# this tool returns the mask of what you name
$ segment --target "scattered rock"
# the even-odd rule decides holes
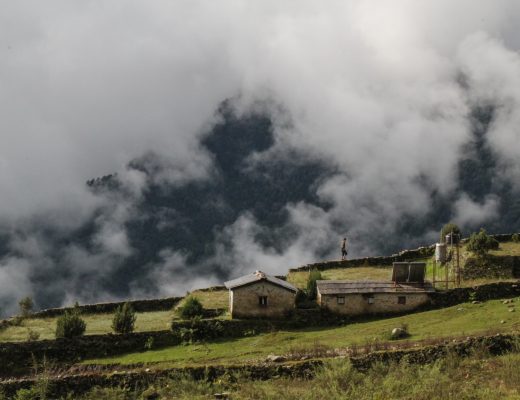
[[[500,323],[503,324],[506,322],[503,320],[501,320]]]
[[[511,312],[515,312],[515,310],[516,309],[512,308],[507,311]]]
[[[222,393],[215,393],[214,396],[215,399],[229,399],[230,397],[229,393],[224,392]]]
[[[400,328],[394,328],[391,333],[391,338],[394,339],[398,339],[403,337],[406,336],[406,332],[404,329]]]
[[[466,310],[462,307],[460,307],[456,309],[458,310],[456,311],[462,311]]]
[[[470,303],[474,304],[480,304],[481,302],[477,300],[475,300]]]

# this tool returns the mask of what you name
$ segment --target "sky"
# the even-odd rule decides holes
[[[372,234],[393,235],[403,215],[420,216],[431,210],[431,190],[448,195],[456,190],[457,163],[467,142],[471,140],[471,109],[492,104],[497,110],[485,138],[499,161],[500,180],[515,182],[520,176],[520,111],[520,37],[516,28],[520,22],[520,4],[514,0],[413,0],[273,1],[174,1],[22,0],[2,3],[0,19],[0,231],[6,235],[9,254],[0,259],[0,302],[9,313],[16,309],[16,299],[34,291],[35,276],[60,272],[51,254],[58,252],[75,267],[49,293],[65,292],[65,302],[112,299],[111,293],[76,293],[73,289],[84,273],[96,273],[95,264],[109,265],[132,253],[124,227],[150,178],[126,165],[144,154],[155,154],[163,169],[153,178],[156,183],[175,186],[211,178],[214,160],[201,145],[201,138],[220,120],[216,111],[223,100],[230,99],[237,116],[260,110],[274,121],[275,147],[250,159],[251,164],[272,162],[295,151],[309,159],[326,160],[337,171],[314,188],[320,199],[332,205],[326,210],[304,202],[286,204],[291,224],[299,233],[283,252],[269,252],[256,243],[254,233],[265,228],[246,212],[219,234],[230,246],[221,246],[213,261],[230,265],[229,276],[245,273],[252,263],[262,264],[268,272],[283,273],[283,268],[310,262],[321,245],[345,234],[336,224],[343,221],[354,238]],[[163,262],[151,269],[150,278],[157,282],[157,294],[170,295],[209,283],[221,283],[209,273],[204,279],[185,272],[185,255],[173,248],[165,248],[161,255]],[[481,224],[497,216],[500,199],[492,195],[478,201],[463,193],[454,200],[454,220],[465,227]],[[59,247],[49,239],[46,227],[62,238],[88,220],[95,220],[97,252],[78,246]],[[94,195],[84,183],[89,179],[117,171],[126,191],[120,197]],[[358,241],[353,254],[365,254],[372,250],[368,242]],[[134,283],[134,296],[151,295]],[[166,282],[174,272],[183,278],[174,284]],[[434,241],[437,234],[433,229],[423,239]]]

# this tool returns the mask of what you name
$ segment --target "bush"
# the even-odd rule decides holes
[[[519,243],[520,241],[520,235],[517,233],[516,233],[512,235],[512,238],[511,238],[514,243]]]
[[[27,341],[37,341],[40,337],[40,333],[35,331],[31,329],[29,329],[27,333]]]
[[[39,400],[39,398],[38,394],[34,388],[26,389],[24,388],[17,391],[16,394],[15,400]]]
[[[195,297],[190,295],[186,299],[183,305],[178,309],[178,313],[181,318],[186,319],[197,317],[197,316],[202,317],[203,313],[203,307],[200,301]]]
[[[112,323],[112,329],[117,333],[123,334],[130,333],[134,331],[135,322],[137,317],[135,312],[131,305],[127,302],[118,307],[115,312]]]
[[[322,276],[320,271],[316,269],[315,269],[311,271],[310,270],[307,282],[307,295],[310,300],[316,300],[317,296],[317,288],[316,281],[322,279]]]
[[[452,232],[456,234],[460,235],[461,232],[459,227],[455,224],[451,222],[446,224],[445,224],[441,230],[440,237],[440,243],[445,243],[445,239],[448,234]]]
[[[484,258],[490,250],[497,249],[499,248],[499,244],[497,240],[487,234],[485,230],[481,229],[479,233],[473,233],[470,237],[468,242],[467,249],[472,252],[480,258]]]
[[[19,301],[19,304],[21,316],[25,318],[29,316],[32,312],[34,306],[33,301],[31,297],[27,296]]]
[[[71,338],[83,335],[85,331],[86,327],[86,323],[80,316],[79,307],[76,306],[72,311],[66,311],[63,315],[59,317],[57,321],[56,332],[55,334],[56,338]]]

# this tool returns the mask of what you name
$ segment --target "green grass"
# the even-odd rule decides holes
[[[0,341],[23,341],[27,340],[29,329],[40,334],[39,339],[55,339],[56,322],[57,318],[39,318],[29,319],[24,319],[20,326],[12,326],[0,331]],[[137,313],[137,318],[135,328],[136,331],[152,331],[169,329],[173,316],[173,311],[158,311],[156,312]],[[85,334],[89,335],[96,334],[103,334],[113,332],[111,326],[113,314],[88,314],[81,317],[86,321],[86,330]]]
[[[290,352],[293,348],[314,347],[318,342],[331,348],[346,347],[351,345],[384,340],[393,328],[406,324],[411,335],[409,339],[413,341],[443,337],[481,334],[491,330],[498,332],[520,331],[520,311],[508,312],[509,307],[498,300],[476,304],[467,303],[444,309],[417,313],[404,316],[354,323],[342,327],[288,331],[282,331],[239,339],[192,345],[178,346],[157,350],[129,354],[121,356],[84,361],[89,364],[110,364],[114,363],[129,364],[144,362],[167,362],[177,366],[206,364],[211,363],[228,363],[257,361],[272,353],[279,354]],[[513,304],[520,306],[520,298],[515,298]],[[505,323],[501,324],[502,319]]]
[[[211,309],[219,308],[228,309],[229,303],[229,293],[227,289],[216,289],[214,290],[196,290],[190,293],[193,296],[199,299],[202,304],[204,308]],[[180,306],[185,302],[182,300],[177,306],[178,307]]]
[[[15,342],[26,341],[30,330],[36,332],[40,335],[38,339],[55,339],[55,334],[57,316],[51,318],[30,318],[23,320],[20,326],[12,326],[0,331],[0,342]],[[178,318],[173,310],[171,311],[161,311],[137,313],[137,318],[135,327],[135,331],[139,332],[163,330],[170,328],[172,319]],[[86,314],[81,317],[86,321],[86,335],[113,333],[111,326],[113,317],[112,312],[105,314]],[[192,292],[202,303],[205,308],[228,308],[228,290],[202,291],[198,290]]]
[[[515,256],[520,256],[520,243],[508,242],[503,242],[505,243],[500,243],[500,246],[498,250],[494,250],[490,251],[490,254],[500,256],[508,255]]]
[[[332,280],[390,280],[392,273],[392,266],[371,266],[369,267],[359,267],[337,268],[321,271],[323,279]],[[307,284],[307,278],[309,273],[306,271],[300,271],[296,272],[290,272],[287,277],[287,280],[298,288],[305,288]]]

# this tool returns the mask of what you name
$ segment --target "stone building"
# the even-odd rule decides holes
[[[295,298],[297,290],[293,285],[281,279],[266,274],[260,271],[257,271],[251,274],[226,282],[225,285],[229,290],[229,307],[232,318],[282,318],[295,308]]]
[[[435,291],[429,282],[419,283],[407,283],[368,281],[321,280],[317,283],[317,301],[320,306],[338,314],[353,316],[367,314],[377,314],[398,313],[412,310],[429,302],[430,300],[429,294]]]

